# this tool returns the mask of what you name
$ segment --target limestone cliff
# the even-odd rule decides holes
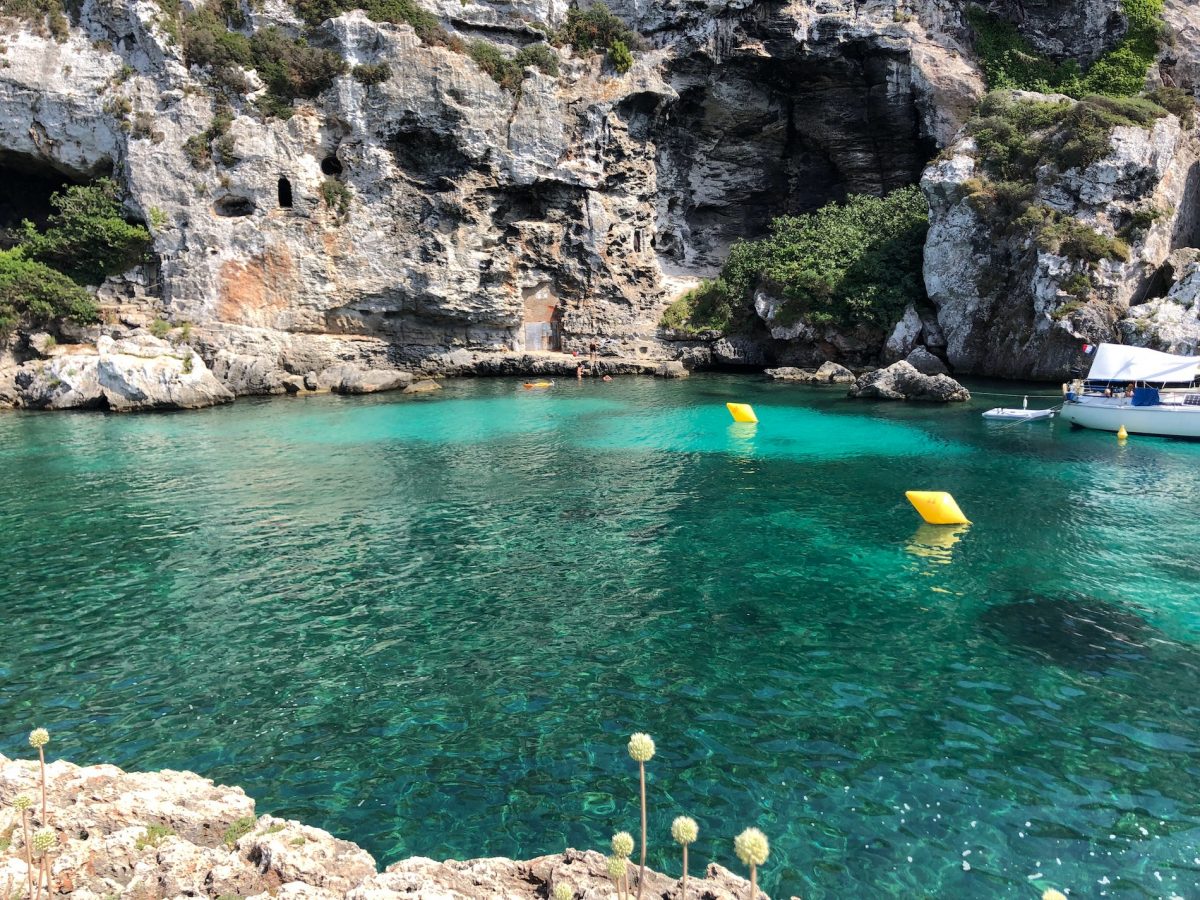
[[[953,3],[921,2],[915,15],[896,16],[893,2],[765,5],[743,2],[613,5],[649,38],[631,71],[620,76],[599,56],[561,51],[559,78],[528,69],[518,91],[505,90],[460,51],[425,45],[407,25],[378,24],[356,10],[326,21],[310,38],[354,64],[387,64],[392,77],[368,86],[347,75],[284,122],[237,108],[213,166],[196,167],[184,148],[212,125],[216,105],[200,71],[187,68],[155,2],[87,0],[63,41],[20,25],[6,41],[0,76],[0,160],[11,178],[50,171],[77,179],[111,171],[128,191],[130,212],[151,225],[158,263],[109,292],[114,311],[105,330],[117,337],[156,318],[191,324],[192,344],[235,392],[283,391],[285,377],[342,365],[462,372],[490,354],[542,349],[578,350],[601,341],[607,353],[636,360],[674,356],[676,347],[657,343],[660,312],[680,287],[718,267],[731,240],[758,232],[777,213],[802,210],[855,191],[877,191],[916,180],[930,151],[951,137],[980,92]],[[453,31],[519,47],[539,35],[526,21],[553,27],[565,16],[564,3],[458,3],[431,4]],[[253,26],[276,25],[297,34],[302,25],[285,5],[247,9]],[[322,197],[329,179],[345,186],[350,197],[344,214]],[[241,382],[226,376],[250,371],[258,376]],[[94,342],[98,330],[73,339]]]
[[[668,357],[694,364],[804,361],[842,339],[802,329],[775,346],[730,339],[678,342],[658,329],[663,308],[682,290],[718,269],[732,240],[760,235],[773,215],[805,211],[855,192],[877,193],[917,181],[929,157],[950,144],[984,92],[960,4],[954,0],[799,0],[770,4],[749,0],[620,0],[610,5],[646,39],[631,70],[620,75],[603,56],[558,48],[559,76],[527,68],[517,89],[502,87],[462,51],[421,40],[411,26],[372,22],[362,11],[347,12],[308,29],[281,0],[242,4],[248,30],[275,26],[360,66],[387,66],[388,77],[369,83],[346,74],[284,121],[253,109],[263,81],[250,70],[246,103],[236,103],[215,142],[214,117],[222,114],[203,70],[188,66],[162,6],[152,0],[84,0],[61,35],[10,22],[0,56],[0,170],[12,184],[113,174],[126,191],[130,214],[150,224],[156,262],[103,287],[105,324],[64,336],[90,354],[101,336],[124,340],[157,319],[186,328],[199,360],[233,393],[279,393],[337,366],[382,372],[373,383],[396,383],[405,372],[452,373],[547,366],[537,351],[583,350],[593,343],[632,372]],[[564,21],[564,0],[420,0],[456,38],[485,37],[509,54]],[[1027,4],[1025,29],[1050,49],[1085,59],[1120,36],[1114,0],[1055,3],[1075,17],[1063,19]],[[1194,6],[1171,0],[1166,17],[1182,40],[1162,56],[1163,75],[1190,87],[1200,68],[1186,38],[1200,28]],[[1155,259],[1172,249],[1165,238],[1130,282],[1119,273],[1118,304],[1136,295]],[[36,361],[37,350],[18,334],[0,352],[0,365]],[[975,368],[1005,374],[1046,374],[1016,350],[1006,364]],[[9,373],[7,397],[31,406]]]

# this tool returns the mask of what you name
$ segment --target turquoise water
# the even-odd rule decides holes
[[[457,382],[434,398],[283,398],[179,415],[15,414],[0,416],[0,600],[0,753],[21,754],[29,726],[47,725],[55,755],[138,768],[185,767],[248,789],[263,811],[299,818],[361,843],[385,863],[410,855],[526,857],[571,846],[603,848],[614,829],[636,830],[636,770],[623,749],[630,730],[649,730],[660,748],[650,767],[651,863],[677,871],[665,830],[680,811],[700,820],[693,872],[710,859],[737,868],[730,839],[752,823],[772,837],[766,889],[806,897],[1030,897],[1053,885],[1087,896],[1200,896],[1200,599],[1199,445],[1068,430],[1057,422],[990,427],[978,415],[995,397],[952,408],[849,402],[838,392],[709,375],[675,383],[636,378],[523,393],[510,381]],[[951,490],[975,524],[958,530],[921,528],[902,495],[907,487]],[[752,401],[763,421],[756,427],[730,425],[725,400]]]

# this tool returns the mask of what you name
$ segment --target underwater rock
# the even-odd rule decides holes
[[[1148,655],[1151,643],[1169,641],[1160,631],[1150,624],[1133,607],[1127,608],[1090,596],[1070,594],[1056,597],[1031,596],[991,606],[979,617],[983,628],[1005,643],[1063,666],[1087,669],[1096,665],[1136,661]]]

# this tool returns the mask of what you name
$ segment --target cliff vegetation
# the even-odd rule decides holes
[[[843,204],[833,203],[807,215],[779,217],[772,222],[769,236],[761,240],[736,242],[719,276],[678,299],[664,313],[663,324],[667,327],[692,332],[733,330],[749,321],[754,292],[761,287],[784,300],[776,321],[783,325],[803,320],[815,325],[888,327],[898,320],[906,305],[924,297],[921,269],[923,247],[928,221],[927,203],[919,188],[911,185],[881,197],[854,195]]]
[[[1056,61],[1038,52],[1013,24],[977,6],[969,7],[967,14],[975,34],[975,47],[990,90],[1012,89],[1065,94],[1077,98],[1093,94],[1116,96],[1134,96],[1144,89],[1148,70],[1155,60],[1163,30],[1163,0],[1122,0],[1122,11],[1128,23],[1124,37],[1116,46],[1097,60],[1084,72],[1075,60]]]
[[[143,260],[150,245],[150,235],[144,226],[126,221],[121,207],[117,185],[110,179],[102,179],[91,185],[73,186],[51,196],[52,212],[44,229],[26,220],[15,246],[0,252],[0,331],[7,331],[22,322],[44,326],[65,318],[82,324],[97,320],[99,310],[84,286],[99,284],[108,276],[125,272]]]

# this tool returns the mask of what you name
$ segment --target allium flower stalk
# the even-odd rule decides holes
[[[766,836],[758,828],[747,828],[734,841],[735,852],[741,862],[749,867],[751,876],[751,900],[757,900],[757,883],[756,879],[757,867],[765,863],[769,854],[769,845]]]
[[[613,835],[611,842],[611,847],[614,855],[626,859],[630,857],[634,849],[634,838],[627,832],[619,832]]]
[[[32,845],[29,828],[29,811],[33,805],[33,801],[27,794],[21,794],[16,797],[13,802],[14,807],[20,812],[23,830],[25,857],[27,865],[27,885],[30,897],[33,897],[32,862]]]
[[[639,765],[641,813],[641,835],[640,858],[637,900],[642,900],[642,896],[645,870],[647,835],[647,815],[645,773],[645,764],[655,755],[655,745],[653,739],[646,733],[634,733],[629,740],[628,747],[629,754]]]
[[[57,843],[57,834],[52,828],[44,827],[34,831],[32,842],[34,851],[39,854],[39,865],[37,887],[35,900],[41,899],[43,876],[46,882],[47,897],[52,893],[50,884],[51,874],[49,867],[48,853]]]
[[[1042,900],[1067,900],[1066,896],[1061,892],[1050,887],[1049,889],[1045,890],[1042,896]]]
[[[622,892],[622,882],[627,874],[628,864],[626,858],[615,856],[610,856],[607,860],[607,873],[617,887],[618,896],[619,900],[624,896]]]
[[[35,728],[30,734],[28,739],[31,746],[38,750],[39,756],[41,778],[42,822],[44,826],[47,822],[46,783],[44,747],[51,740],[48,731],[44,728]]]
[[[682,846],[682,869],[681,900],[686,900],[688,873],[688,845],[696,840],[698,836],[698,824],[688,816],[679,816],[674,819],[671,828],[671,833],[674,840]]]

